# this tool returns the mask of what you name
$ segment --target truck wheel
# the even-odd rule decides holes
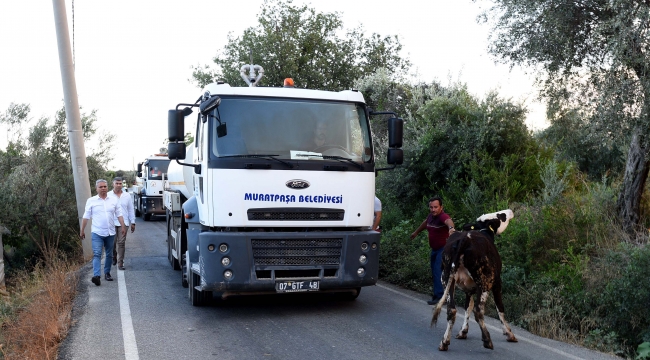
[[[203,306],[209,304],[212,298],[212,292],[208,291],[200,291],[195,289],[195,285],[196,286],[200,285],[200,275],[194,273],[190,271],[189,277],[190,279],[189,295],[191,302],[193,306]]]
[[[171,243],[173,239],[168,234],[168,241],[167,239],[168,245],[168,259],[173,270],[180,270],[181,268],[178,262],[174,257],[172,251],[172,243]]]
[[[143,214],[143,220],[146,221],[150,221],[151,217],[151,214]]]
[[[187,260],[187,252],[183,254],[182,253],[180,266],[181,268],[181,285],[185,288],[189,287],[188,282],[188,275],[189,273],[186,258]]]

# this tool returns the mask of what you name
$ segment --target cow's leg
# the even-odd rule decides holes
[[[465,310],[465,314],[464,321],[462,327],[460,331],[456,337],[458,339],[465,339],[467,338],[469,319],[474,307],[474,300],[471,294],[467,293],[466,292]]]
[[[480,299],[478,303],[478,308],[476,312],[475,311],[476,320],[479,325],[481,329],[482,334],[482,338],[485,348],[493,349],[493,345],[488,331],[485,325],[484,320],[485,308],[485,304],[490,293],[486,291],[481,291],[477,293],[477,298],[480,294]]]
[[[441,351],[447,351],[450,344],[451,334],[455,321],[456,315],[455,300],[454,296],[455,290],[455,280],[452,276],[449,280],[448,289],[447,317],[447,327],[440,344],[438,349]]]
[[[507,336],[507,341],[510,342],[518,342],[518,341],[512,332],[510,327],[505,319],[504,312],[504,308],[502,299],[501,284],[500,279],[497,279],[492,289],[494,297],[495,303],[499,316],[499,318],[503,326],[503,334]]]

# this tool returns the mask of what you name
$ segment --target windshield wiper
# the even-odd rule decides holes
[[[336,160],[340,162],[347,162],[353,165],[359,169],[362,170],[364,169],[363,165],[356,162],[349,158],[347,158],[339,156],[321,155],[311,154],[296,154],[296,156],[312,157],[316,157],[328,160]]]
[[[269,159],[277,161],[284,164],[290,168],[294,168],[294,165],[286,161],[276,158],[276,157],[280,155],[270,154],[245,154],[241,155],[235,155],[221,156],[218,158],[256,158]]]

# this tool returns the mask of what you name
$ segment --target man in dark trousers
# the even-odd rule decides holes
[[[441,298],[444,292],[441,279],[442,271],[442,253],[448,237],[451,233],[455,231],[453,221],[444,211],[441,197],[435,196],[430,198],[428,204],[430,213],[423,223],[411,234],[410,238],[413,239],[426,228],[428,232],[429,245],[431,249],[430,258],[433,282],[433,294],[432,299],[427,302],[430,305],[436,305]]]

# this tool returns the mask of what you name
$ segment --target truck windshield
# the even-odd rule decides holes
[[[148,177],[151,180],[158,180],[162,179],[162,174],[166,174],[168,169],[169,164],[169,160],[149,160],[147,165]]]
[[[271,154],[286,159],[322,160],[316,154],[345,157],[358,162],[368,162],[371,158],[370,134],[364,109],[361,105],[354,103],[310,100],[266,98],[231,98],[223,97],[219,110],[221,121],[227,124],[227,135],[220,138],[216,136],[217,121],[213,119],[211,128],[212,154],[217,157],[240,155]]]

